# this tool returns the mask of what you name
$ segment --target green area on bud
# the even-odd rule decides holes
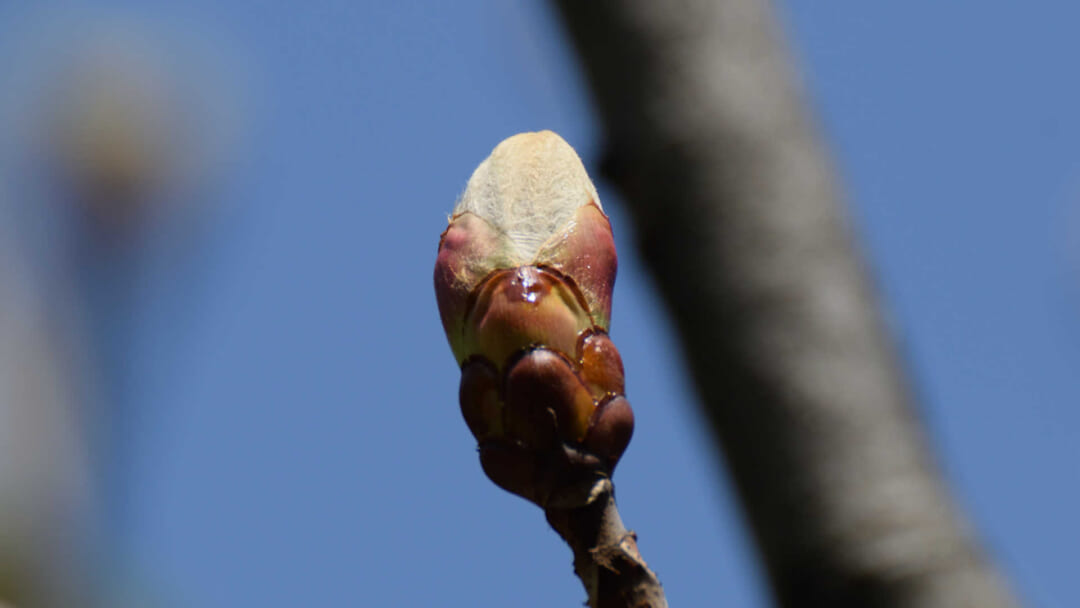
[[[473,341],[467,322],[478,317],[468,307],[497,271],[529,266],[550,269],[582,309],[569,312],[575,316],[584,315],[590,326],[608,329],[611,307],[611,294],[618,264],[610,224],[599,203],[597,194],[577,154],[561,137],[549,131],[516,135],[501,142],[473,173],[441,239],[433,278],[443,326],[459,364],[484,344]]]

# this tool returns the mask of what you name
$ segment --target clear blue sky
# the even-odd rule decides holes
[[[430,278],[439,234],[472,169],[500,139],[522,130],[556,129],[593,165],[599,134],[572,55],[544,4],[485,2],[195,2],[181,8],[170,2],[123,3],[195,38],[223,41],[245,115],[241,153],[208,197],[206,227],[199,237],[163,239],[147,248],[124,324],[133,338],[120,349],[125,399],[140,412],[132,436],[130,547],[142,574],[178,606],[574,606],[585,598],[566,550],[534,506],[499,490],[483,476],[456,401],[458,373],[439,324]],[[782,3],[792,47],[847,188],[851,207],[948,476],[994,555],[1032,607],[1076,607],[1080,498],[1080,80],[1076,76],[1078,6],[1045,1],[1007,8],[981,2],[844,3]],[[715,452],[704,434],[670,328],[632,248],[632,229],[614,191],[598,184],[619,241],[620,269],[614,301],[613,336],[623,355],[638,428],[616,478],[621,509],[675,606],[765,606],[768,598]],[[40,11],[0,6],[0,37],[43,18]]]

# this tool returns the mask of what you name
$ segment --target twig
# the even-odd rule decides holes
[[[667,604],[662,587],[657,577],[648,567],[638,550],[635,533],[626,529],[619,514],[614,497],[614,484],[605,478],[595,482],[583,505],[572,507],[549,507],[546,511],[547,520],[573,550],[575,571],[585,587],[589,597],[588,604],[591,608],[666,608]]]

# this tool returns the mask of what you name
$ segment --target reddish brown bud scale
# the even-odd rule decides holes
[[[474,214],[466,212],[455,216],[441,237],[434,276],[435,288],[441,319],[451,347],[459,358],[459,364],[464,358],[462,340],[463,321],[469,297],[477,285],[495,269],[514,267],[505,253],[507,239],[486,221]]]
[[[598,332],[584,335],[580,347],[580,363],[582,370],[582,376],[592,389],[597,398],[602,398],[606,395],[620,395],[624,393],[624,372],[621,357],[614,345],[606,333]]]
[[[592,315],[593,325],[605,329],[609,326],[611,311],[611,297],[617,269],[617,257],[609,220],[594,200],[578,209],[568,229],[538,254],[537,262],[551,267],[570,278],[581,291]]]
[[[552,484],[547,480],[552,476],[546,470],[545,464],[535,451],[513,443],[499,442],[485,442],[480,445],[479,452],[481,465],[486,475],[497,485],[505,490],[518,495],[540,505],[545,504]]]
[[[503,436],[502,409],[500,390],[500,381],[498,373],[492,364],[481,356],[469,360],[463,368],[459,390],[459,398],[462,414],[473,435],[480,441]]]
[[[604,459],[607,465],[613,469],[628,445],[633,433],[634,417],[628,401],[623,396],[616,396],[602,403],[595,411],[589,432],[585,440],[585,446],[588,450]]]
[[[547,411],[555,423],[559,438],[565,442],[579,443],[584,439],[595,405],[592,395],[565,358],[547,349],[537,349],[527,353],[508,370],[505,394],[505,403],[508,428],[513,428],[511,420],[519,416],[518,412]]]

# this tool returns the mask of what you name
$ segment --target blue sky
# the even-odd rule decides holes
[[[0,38],[55,18],[72,22],[131,13],[164,45],[193,50],[227,87],[206,93],[225,95],[241,110],[235,143],[213,185],[199,190],[199,231],[154,234],[143,247],[118,311],[100,316],[117,337],[111,350],[118,393],[134,416],[129,439],[128,571],[176,606],[570,606],[584,599],[566,550],[535,507],[498,489],[483,476],[456,401],[458,373],[440,327],[430,278],[440,231],[473,168],[506,135],[547,128],[560,132],[593,168],[600,135],[571,52],[546,7],[536,2],[374,3],[317,0],[305,4],[198,1],[180,8],[166,2],[110,3],[54,12],[0,5]],[[1032,607],[1080,605],[1074,583],[1079,512],[1080,366],[1080,81],[1073,76],[1080,40],[1073,32],[1080,8],[1042,1],[1011,9],[973,2],[884,4],[849,2],[781,4],[792,48],[848,194],[853,216],[948,477],[994,555]],[[600,181],[600,193],[614,226],[621,253],[611,332],[626,364],[628,394],[637,416],[636,434],[616,477],[621,510],[675,605],[765,606],[768,597],[715,450],[704,433],[676,344],[632,247],[632,228],[612,188]]]

